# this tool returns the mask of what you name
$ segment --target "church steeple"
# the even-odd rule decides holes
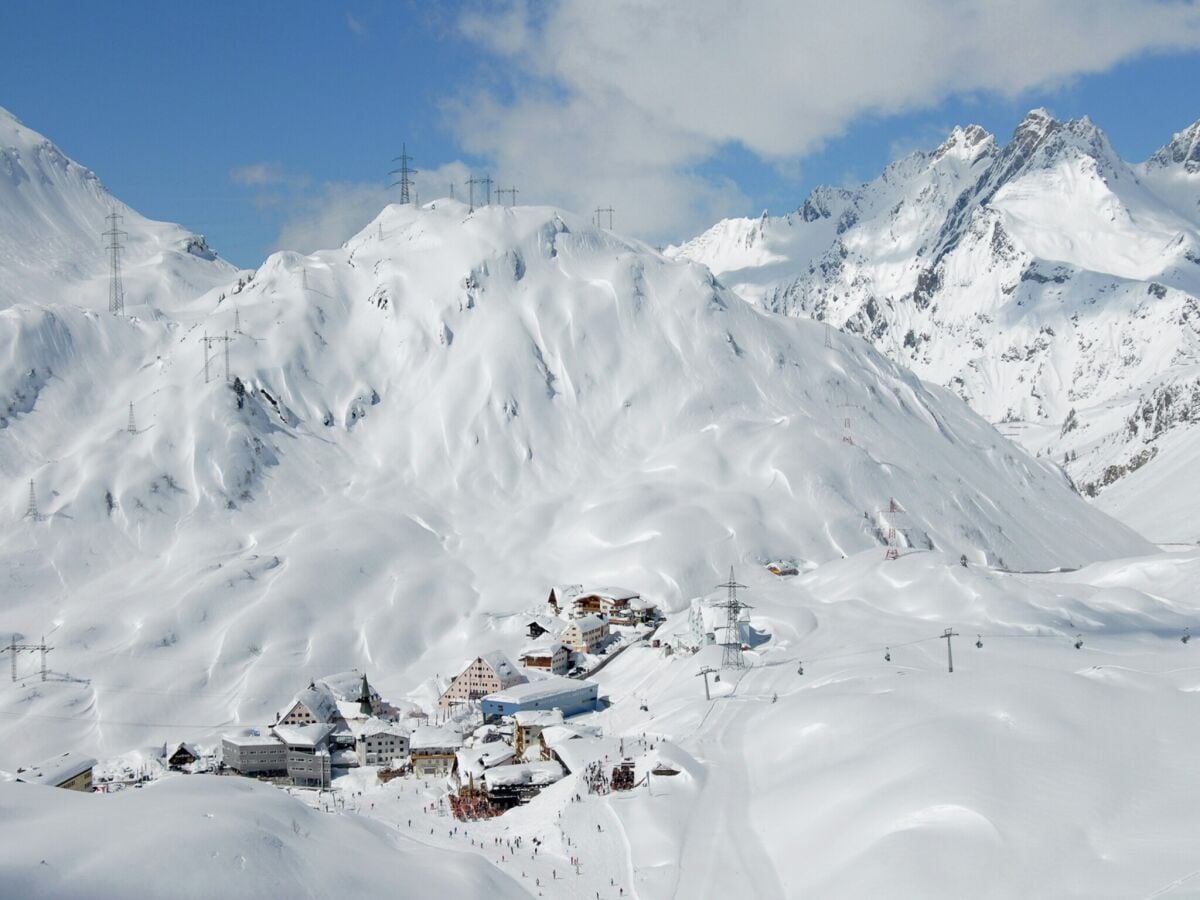
[[[367,716],[372,715],[371,695],[366,675],[364,674],[362,678],[362,683],[359,700],[360,712]]]

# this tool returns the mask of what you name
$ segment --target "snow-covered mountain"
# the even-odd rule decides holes
[[[92,171],[71,160],[49,140],[25,126],[6,110],[0,107],[0,310],[18,303],[107,309],[109,262],[102,233],[111,228],[105,217],[114,212],[123,218],[116,224],[124,231],[122,262],[127,311],[137,314],[139,306],[196,295],[230,279],[235,270],[212,250],[203,238],[177,225],[149,220],[114,197]]]
[[[980,127],[957,128],[937,150],[907,156],[858,189],[817,188],[794,214],[725,221],[667,254],[702,261],[739,294],[773,311],[816,318],[863,337],[928,380],[946,385],[1031,450],[1063,464],[1081,490],[1157,539],[1194,535],[1192,493],[1164,483],[1165,493],[1131,503],[1124,475],[1152,461],[1160,467],[1170,431],[1188,430],[1200,415],[1200,158],[1200,122],[1188,128],[1140,166],[1121,161],[1102,132],[1086,118],[1062,123],[1037,109],[1027,116],[1004,147]]]
[[[662,636],[687,627],[687,601],[711,591],[733,562],[752,590],[753,668],[727,674],[706,701],[696,670],[720,655],[631,647],[598,675],[609,708],[583,718],[638,749],[640,772],[665,760],[680,771],[632,794],[591,797],[577,772],[498,820],[454,824],[423,811],[447,792],[435,778],[378,783],[368,769],[336,779],[353,808],[328,817],[277,791],[222,778],[183,776],[116,797],[39,798],[40,788],[2,783],[6,844],[20,847],[12,877],[32,896],[55,896],[85,881],[100,896],[162,892],[189,857],[205,875],[179,892],[318,892],[339,882],[365,893],[429,847],[399,895],[483,896],[531,892],[677,897],[740,891],[758,896],[864,896],[902,877],[921,896],[965,896],[979,871],[1027,893],[1151,889],[1177,876],[1193,847],[1165,836],[1191,833],[1193,727],[1153,728],[1184,713],[1195,679],[1158,654],[1190,652],[1176,637],[1194,618],[1195,558],[1102,562],[1153,551],[1139,535],[1082,500],[1054,464],[1028,456],[946,389],[929,386],[855,336],[761,310],[739,299],[698,263],[671,259],[551,207],[480,208],[441,199],[424,207],[392,206],[342,247],[308,256],[283,252],[200,293],[147,262],[147,278],[160,279],[151,314],[122,317],[54,295],[23,297],[0,312],[0,395],[8,399],[0,440],[0,568],[5,575],[0,631],[51,642],[46,682],[23,654],[16,683],[0,682],[0,770],[68,749],[103,756],[153,750],[183,738],[212,742],[233,725],[264,725],[308,679],[358,666],[388,699],[428,699],[476,653],[524,646],[530,611],[542,611],[550,583],[628,583],[672,613]],[[988,639],[947,683],[940,630],[955,623]],[[885,505],[898,499],[901,559],[884,561]],[[1126,759],[1143,759],[1163,776],[1149,785],[1119,774]],[[1075,672],[1085,658],[1169,673]],[[777,579],[762,563],[793,560],[804,575]],[[499,843],[519,836],[541,851],[517,858]],[[1073,576],[1007,573],[1089,563]],[[1087,755],[1107,740],[1115,751],[1108,763]],[[31,478],[37,515],[26,516]]]
[[[826,560],[884,543],[883,509],[894,496],[904,510],[900,542],[1015,568],[1073,565],[1147,549],[1142,540],[1077,497],[1056,467],[1028,457],[948,393],[925,385],[854,337],[842,335],[826,350],[820,326],[761,312],[720,287],[702,265],[673,261],[552,208],[468,209],[452,200],[417,208],[393,206],[339,250],[270,256],[240,291],[235,282],[140,322],[75,308],[12,307],[0,319],[4,394],[26,398],[0,433],[0,467],[8,483],[0,557],[15,589],[12,628],[33,635],[58,624],[56,662],[80,676],[106,672],[114,688],[128,687],[151,657],[192,661],[184,685],[232,691],[237,712],[266,716],[281,665],[336,670],[368,661],[410,681],[447,670],[487,631],[521,626],[510,614],[541,598],[545,585],[568,579],[631,582],[677,608],[733,560]],[[229,334],[230,377],[245,388],[242,400],[224,377],[224,348],[213,347],[206,384],[202,335]],[[131,715],[146,697],[117,695],[104,705]],[[32,477],[42,522],[24,519]],[[232,708],[223,700],[202,714],[222,720]],[[842,442],[848,412],[854,444]]]

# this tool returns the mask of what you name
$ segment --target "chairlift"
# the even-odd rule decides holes
[[[1186,645],[1190,639],[1190,628],[1185,628],[1183,636],[1181,638],[1181,642]]]
[[[1083,645],[1082,635],[1078,635],[1074,644],[1075,649],[1081,649]]]
[[[714,681],[719,683],[721,679],[719,674],[714,675]]]
[[[976,648],[982,648],[983,646],[981,635],[977,634],[977,640],[975,643]]]
[[[891,662],[890,648],[885,647],[885,651],[884,660],[887,662]]]
[[[802,662],[798,663],[797,675],[804,675],[804,670]]]
[[[642,711],[648,711],[648,706],[644,700],[643,700],[639,708]]]

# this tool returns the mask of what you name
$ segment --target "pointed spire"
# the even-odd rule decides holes
[[[359,700],[360,711],[365,715],[372,715],[372,710],[370,690],[365,672],[362,678],[362,683]]]

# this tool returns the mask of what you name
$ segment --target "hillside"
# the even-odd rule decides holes
[[[149,220],[113,196],[92,171],[73,161],[48,139],[28,128],[0,106],[0,310],[21,303],[107,310],[109,262],[102,233],[111,228],[105,217],[114,212],[122,217],[117,226],[124,231],[122,262],[128,313],[146,314],[145,306],[196,295],[231,279],[236,269],[219,258],[202,237],[177,225]]]
[[[1169,431],[1191,429],[1200,412],[1200,325],[1195,308],[1200,289],[1200,173],[1196,165],[1198,124],[1179,134],[1145,163],[1133,166],[1119,159],[1102,132],[1087,119],[1060,122],[1035,109],[1003,147],[979,126],[956,129],[937,150],[915,153],[891,165],[879,178],[854,189],[818,188],[793,214],[727,221],[667,253],[704,262],[738,294],[774,311],[821,320],[865,339],[927,380],[947,386],[1030,450],[1063,465],[1079,488],[1159,540],[1195,538],[1191,530],[1161,534],[1153,510],[1181,486],[1144,498],[1141,512],[1116,501],[1112,486],[1143,464],[1164,465],[1158,451]]]
[[[1142,539],[1081,501],[1054,467],[1027,457],[948,394],[930,389],[853,337],[839,335],[828,350],[820,327],[755,310],[718,286],[700,265],[674,262],[551,208],[483,209],[471,214],[451,200],[419,208],[394,206],[342,248],[306,257],[283,253],[266,260],[242,291],[226,285],[147,322],[73,309],[11,308],[2,315],[5,392],[28,391],[25,407],[0,434],[0,463],[9,483],[0,557],[17,592],[7,627],[34,636],[57,625],[55,665],[120,689],[138,682],[147,655],[175,668],[181,688],[218,692],[225,700],[197,703],[203,720],[268,713],[280,667],[336,670],[368,662],[413,681],[457,665],[469,643],[520,625],[504,617],[540,601],[546,585],[567,579],[632,582],[676,608],[733,559],[820,562],[884,544],[884,508],[894,496],[903,510],[900,543],[1021,569],[1073,565],[1146,549]],[[214,347],[206,384],[201,336],[229,333],[230,375],[244,385],[243,409],[224,375],[222,348]],[[146,697],[106,697],[99,688],[83,704],[136,722]],[[23,519],[32,477],[43,522]],[[26,373],[46,370],[55,377],[30,387]],[[48,699],[40,712],[56,713],[66,698]],[[842,441],[847,410],[854,444]],[[12,734],[11,753],[32,739]],[[132,402],[136,434],[126,430]],[[105,728],[104,743],[124,737]]]

